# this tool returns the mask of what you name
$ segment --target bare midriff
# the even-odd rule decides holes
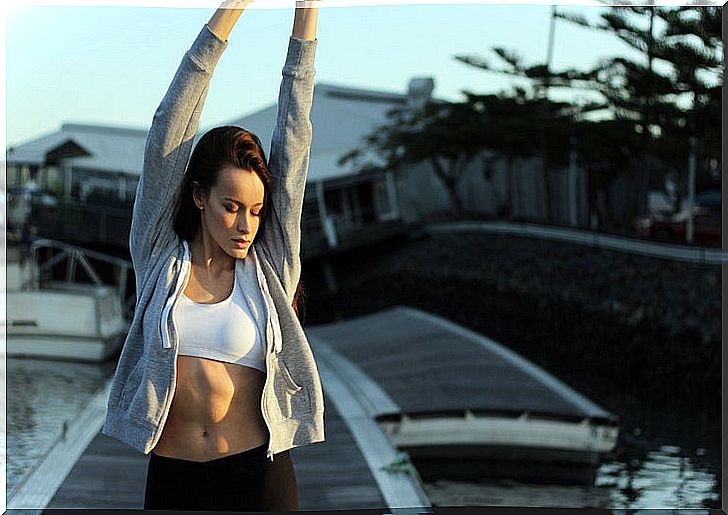
[[[158,442],[151,452],[161,456],[203,462],[252,449],[268,443],[269,433],[261,411],[261,397],[267,374],[255,368],[196,356],[178,355],[176,384],[170,409]],[[201,282],[196,267],[193,266],[183,294],[198,303],[217,303],[229,297],[234,286],[234,267],[214,280]]]
[[[159,441],[152,451],[156,455],[203,462],[254,448],[268,443],[268,431],[261,412],[260,402],[266,376],[263,372],[250,367],[199,357],[179,355],[177,359],[177,380],[171,407]]]

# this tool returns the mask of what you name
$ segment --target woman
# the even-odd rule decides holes
[[[240,127],[219,127],[205,133],[189,155],[213,70],[227,45],[227,36],[250,0],[225,1],[204,27],[184,57],[163,100],[154,115],[145,148],[143,169],[136,194],[129,243],[137,281],[137,305],[110,390],[104,432],[149,455],[144,509],[292,511],[298,509],[298,492],[289,448],[324,441],[322,389],[315,361],[297,315],[300,286],[300,222],[312,134],[309,117],[312,104],[317,14],[316,8],[296,8],[283,74],[268,163],[258,137]]]

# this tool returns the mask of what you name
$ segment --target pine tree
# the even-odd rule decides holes
[[[661,15],[667,25],[664,35],[656,51],[656,56],[672,65],[674,72],[672,79],[675,95],[687,100],[687,107],[679,106],[676,101],[672,111],[664,113],[662,121],[663,135],[658,153],[676,169],[672,177],[680,186],[678,193],[684,193],[687,189],[685,169],[690,151],[690,139],[694,138],[698,145],[694,148],[700,164],[698,177],[699,189],[716,185],[706,172],[712,167],[720,169],[721,157],[721,88],[724,70],[723,45],[721,35],[721,12],[719,7],[684,6],[668,11]],[[675,208],[680,206],[681,194],[675,200]]]
[[[721,12],[719,7],[688,6],[684,7],[627,6],[613,8],[602,16],[602,23],[591,24],[579,15],[559,13],[558,17],[583,26],[614,33],[617,37],[646,56],[642,65],[621,57],[610,58],[588,72],[569,70],[556,75],[555,82],[567,86],[591,87],[603,95],[604,103],[592,105],[591,109],[608,109],[617,121],[622,121],[629,129],[626,134],[639,134],[631,146],[628,141],[624,147],[631,155],[629,159],[634,171],[634,188],[626,223],[636,214],[645,211],[646,191],[650,185],[650,171],[656,167],[666,171],[675,179],[685,178],[691,136],[698,140],[698,151],[703,150],[703,162],[720,163],[720,99],[723,68],[721,29]],[[670,64],[671,72],[663,74],[655,71],[655,61]],[[680,97],[692,96],[691,106],[687,108],[680,106]],[[665,28],[657,33],[658,19]],[[712,80],[706,80],[705,75],[712,76]],[[657,187],[664,185],[664,181],[659,181]]]

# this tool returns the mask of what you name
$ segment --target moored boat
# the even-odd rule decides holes
[[[32,246],[31,257],[21,264],[18,252],[9,251],[6,274],[7,280],[6,314],[7,356],[12,357],[29,357],[90,362],[105,361],[116,353],[122,344],[129,323],[124,316],[122,293],[123,284],[119,286],[103,284],[92,268],[83,249],[48,240],[37,240]],[[49,268],[65,258],[70,260],[72,266],[81,263],[93,279],[91,283],[71,280],[41,280],[43,268]],[[52,247],[60,251],[47,263],[39,264],[36,250],[41,247]],[[108,255],[109,260],[118,260],[118,264],[126,269],[126,263]],[[75,278],[75,273],[68,274],[71,279]]]

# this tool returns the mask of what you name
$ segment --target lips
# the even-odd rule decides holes
[[[250,240],[240,239],[233,239],[233,240],[236,244],[237,247],[243,247],[248,246],[251,242]]]

